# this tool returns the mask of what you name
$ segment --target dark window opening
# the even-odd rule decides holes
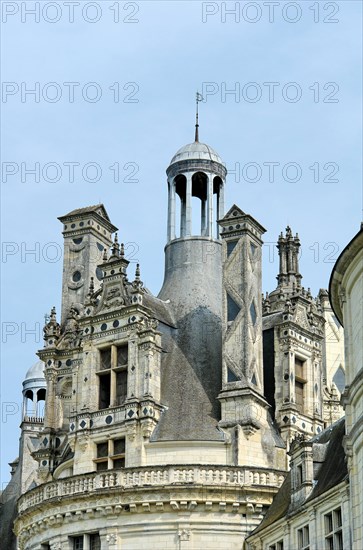
[[[116,373],[116,395],[117,405],[121,405],[126,401],[127,395],[127,372],[128,371],[124,370]]]
[[[271,406],[271,414],[274,420],[275,416],[275,368],[274,359],[275,355],[274,346],[274,329],[272,328],[267,330],[263,331],[263,366],[264,384],[265,396],[267,401]]]
[[[99,376],[99,409],[104,409],[109,407],[110,405],[110,373]]]
[[[117,348],[117,366],[126,366],[128,362],[128,347],[127,345],[125,346],[121,346]]]
[[[233,240],[235,241],[227,241],[227,257],[229,257],[235,248],[238,242],[238,240]]]
[[[100,354],[101,360],[101,369],[110,369],[111,367],[111,348],[110,348],[106,350],[101,350]]]
[[[237,316],[241,309],[239,305],[235,302],[231,296],[227,293],[227,318],[228,322],[233,321]]]

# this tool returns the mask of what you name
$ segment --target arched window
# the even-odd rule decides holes
[[[27,390],[24,395],[25,402],[24,413],[27,416],[34,416],[35,413],[34,408],[34,395],[32,390]]]
[[[43,418],[44,416],[45,401],[46,395],[46,390],[43,388],[37,391],[37,405],[36,416],[39,418]]]
[[[222,179],[218,176],[213,177],[213,185],[214,207],[214,214],[216,223],[214,228],[213,226],[213,231],[215,238],[219,238],[219,227],[217,223],[218,219],[222,218],[224,214],[223,210],[224,206],[222,202],[221,192],[223,184]]]
[[[192,177],[192,234],[196,235],[206,235],[207,225],[207,200],[208,178],[206,174],[202,172],[196,172]]]
[[[176,233],[176,237],[181,237],[185,235],[185,226],[186,204],[186,177],[183,175],[179,175],[174,178],[175,188],[175,193],[179,196],[180,200],[179,206],[176,205],[176,213],[175,211],[176,218],[175,223]],[[178,235],[177,228],[180,227],[180,231]]]

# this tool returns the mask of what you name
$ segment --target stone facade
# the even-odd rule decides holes
[[[362,532],[363,426],[363,376],[363,226],[360,231],[343,251],[333,270],[330,282],[331,307],[326,291],[320,291],[320,302],[328,325],[325,329],[324,354],[324,375],[327,386],[334,388],[334,372],[343,366],[340,346],[342,339],[336,320],[344,326],[346,383],[341,400],[344,406],[346,416],[336,421],[317,436],[309,440],[302,434],[298,434],[291,442],[289,455],[291,469],[262,522],[247,539],[247,550],[319,550],[324,547],[334,550],[347,549],[360,550],[363,546]],[[324,421],[329,422],[334,414],[339,415],[339,406],[336,399],[329,403],[329,393],[324,395],[325,412],[330,411]],[[330,330],[334,336],[329,338]],[[332,349],[328,348],[332,341]]]
[[[224,188],[227,171],[215,150],[199,141],[196,133],[196,141],[178,150],[167,170],[169,199],[164,283],[158,297],[152,295],[143,284],[138,264],[133,272],[103,204],[75,210],[59,218],[63,225],[64,255],[61,319],[53,307],[44,329],[44,347],[38,353],[42,367],[42,387],[46,393],[44,417],[28,416],[24,407],[19,463],[14,463],[11,487],[22,477],[16,513],[14,500],[5,496],[3,532],[15,532],[17,541],[10,535],[8,547],[23,550],[125,549],[241,549],[248,534],[258,526],[287,475],[290,443],[300,434],[316,435],[335,418],[331,393],[332,358],[324,331],[327,303],[315,298],[301,286],[297,258],[299,240],[289,231],[278,243],[281,260],[278,289],[261,299],[261,248],[264,229],[254,218],[234,205],[224,217]],[[200,198],[200,225],[192,228],[192,197]]]
[[[346,416],[346,435],[344,444],[347,457],[350,482],[350,499],[352,538],[352,549],[357,550],[363,548],[363,528],[362,524],[363,512],[362,496],[363,492],[363,223],[360,230],[339,257],[332,274],[330,284],[330,292],[333,309],[337,317],[344,327],[346,370],[346,386],[342,398]]]

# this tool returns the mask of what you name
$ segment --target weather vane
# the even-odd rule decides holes
[[[198,142],[199,140],[199,120],[198,103],[202,101],[203,101],[203,97],[198,91],[196,94],[196,116],[195,135],[195,142]]]

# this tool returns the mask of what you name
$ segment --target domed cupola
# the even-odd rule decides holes
[[[44,415],[44,405],[46,394],[46,382],[44,374],[44,361],[37,361],[27,372],[23,384],[23,420],[31,421],[34,420],[42,420]]]
[[[219,232],[216,221],[224,216],[224,187],[227,171],[218,153],[210,146],[199,141],[198,110],[197,112],[195,141],[180,148],[173,157],[166,171],[168,178],[168,243],[178,238],[185,238],[196,236],[219,239]],[[200,198],[200,222],[197,227],[192,227],[192,218],[195,222],[196,217],[192,215],[192,197]],[[180,220],[180,229],[176,219]]]

